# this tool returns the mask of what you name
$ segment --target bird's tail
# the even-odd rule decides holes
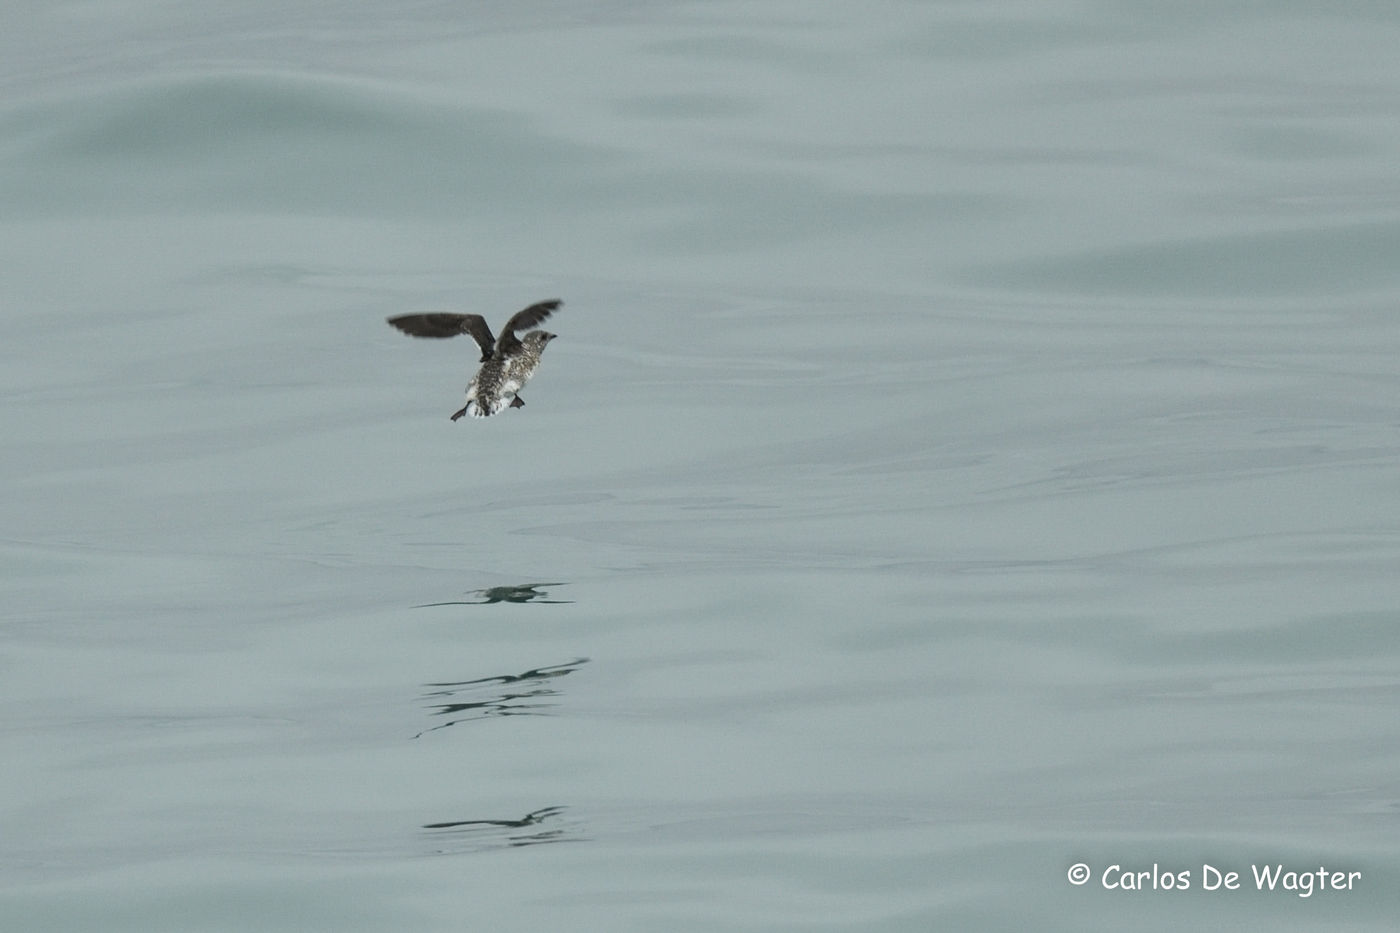
[[[488,403],[483,405],[479,399],[474,398],[469,400],[464,408],[452,416],[452,420],[456,420],[463,415],[469,415],[474,418],[482,418],[491,416],[504,409],[505,405]]]

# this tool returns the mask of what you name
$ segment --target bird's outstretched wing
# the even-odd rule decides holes
[[[536,303],[518,312],[509,319],[505,325],[496,346],[496,355],[501,358],[512,356],[520,350],[521,344],[516,335],[516,330],[527,330],[541,323],[562,305],[562,300],[555,299]]]
[[[402,332],[416,337],[447,338],[465,333],[470,335],[481,348],[481,362],[490,359],[495,348],[495,340],[487,323],[481,315],[438,312],[403,315],[387,319],[388,323]]]

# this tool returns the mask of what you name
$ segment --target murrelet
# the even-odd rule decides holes
[[[534,304],[516,313],[506,322],[499,339],[494,337],[485,319],[478,314],[427,313],[398,316],[388,319],[388,323],[404,333],[417,337],[446,338],[468,333],[481,348],[481,365],[466,391],[467,404],[450,416],[453,422],[467,414],[477,417],[488,417],[508,408],[520,408],[525,404],[518,393],[538,369],[544,347],[558,335],[535,329],[518,338],[515,332],[539,325],[563,304],[559,299]]]

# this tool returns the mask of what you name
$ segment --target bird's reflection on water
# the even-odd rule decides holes
[[[535,829],[547,820],[556,820],[567,808],[560,806],[550,806],[532,812],[519,819],[477,819],[455,820],[424,824],[422,828],[429,831],[436,837],[448,837],[453,841],[452,850],[459,851],[464,848],[478,849],[500,847],[517,847],[549,843],[582,840],[576,830],[566,826],[555,825],[545,829]]]
[[[579,658],[564,664],[538,667],[518,674],[502,675],[455,682],[428,683],[423,686],[434,689],[420,697],[425,700],[449,700],[449,702],[430,702],[427,707],[434,711],[431,715],[451,717],[446,721],[419,732],[414,738],[464,722],[497,717],[524,715],[544,715],[546,710],[556,705],[548,700],[561,692],[548,686],[549,682],[571,673],[587,662],[588,658]]]
[[[542,588],[568,585],[564,583],[539,583],[533,584],[492,587],[470,591],[465,595],[481,597],[476,599],[455,601],[438,602],[419,605],[413,608],[423,608],[459,605],[485,605],[505,602],[511,603],[567,604],[574,601],[547,599],[548,593]]]
[[[587,658],[577,658],[566,663],[540,666],[518,673],[427,683],[421,698],[433,717],[444,720],[415,734],[415,739],[460,723],[509,716],[547,715],[561,692],[552,683],[589,663]],[[424,824],[421,828],[443,843],[439,851],[444,853],[581,840],[578,831],[560,823],[563,806],[550,806],[530,812],[518,819],[453,819]],[[561,604],[572,601],[548,599],[548,588],[566,585],[562,583],[539,583],[478,589],[465,594],[473,599],[425,604],[419,607],[511,603]]]

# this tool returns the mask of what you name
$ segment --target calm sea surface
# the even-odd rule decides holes
[[[0,928],[9,931],[179,931],[1386,930],[1400,913],[1400,171],[1400,7],[1384,3],[943,2],[241,3],[228,10],[140,1],[20,4],[0,34],[0,867]],[[550,296],[566,300],[524,410],[453,424],[476,347],[402,337],[383,318],[410,311],[477,310],[493,321]]]

